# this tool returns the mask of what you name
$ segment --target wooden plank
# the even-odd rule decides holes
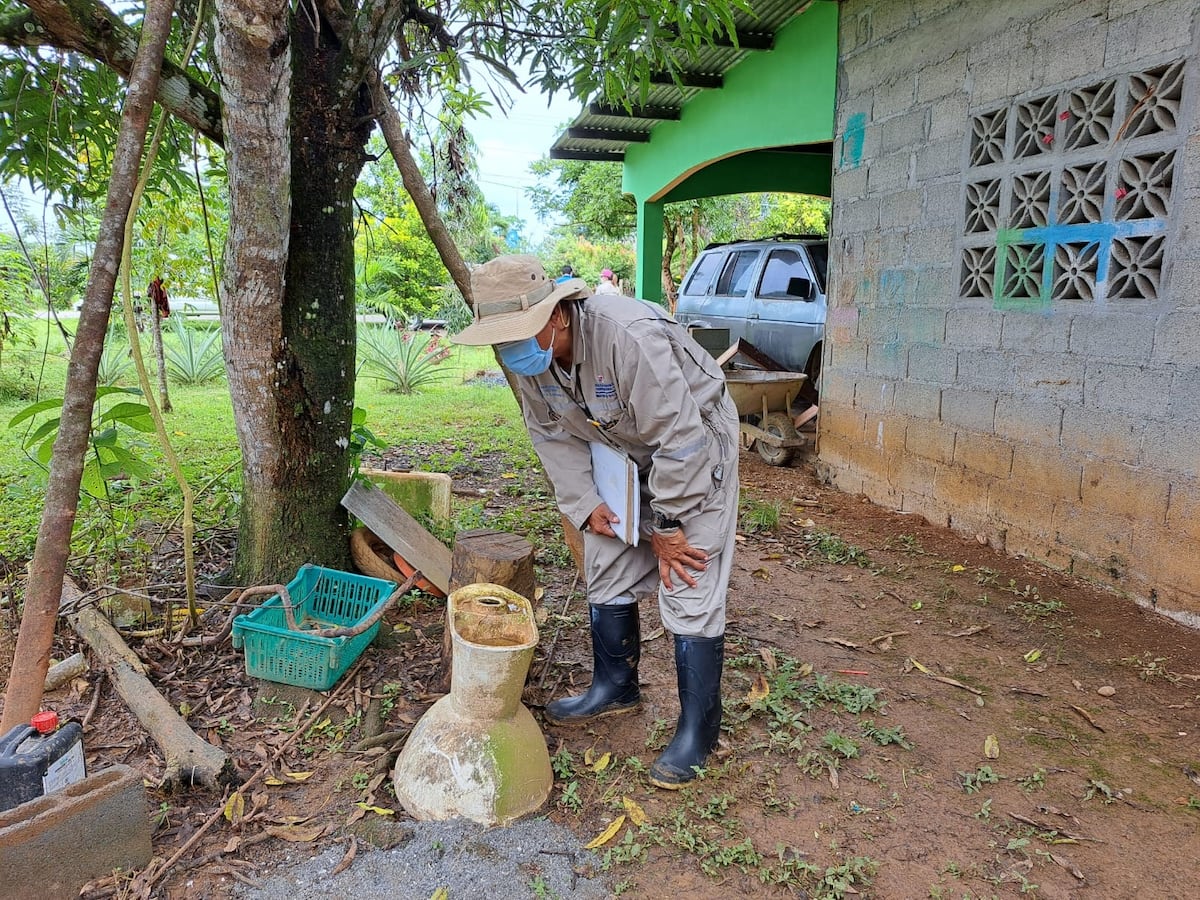
[[[342,499],[341,504],[389,546],[442,591],[449,592],[451,566],[451,551],[385,493],[373,484],[355,480]]]
[[[786,371],[780,364],[767,354],[760,350],[747,340],[739,338],[726,351],[716,358],[717,364],[723,367],[738,355],[744,356],[763,370],[772,371]]]

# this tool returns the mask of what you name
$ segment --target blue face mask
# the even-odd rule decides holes
[[[502,362],[515,374],[527,376],[535,376],[546,372],[550,367],[556,330],[553,330],[549,347],[542,349],[538,343],[536,335],[523,340],[504,343],[497,345],[497,350]]]

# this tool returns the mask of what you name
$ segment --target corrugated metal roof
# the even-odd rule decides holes
[[[749,55],[771,47],[776,32],[810,5],[811,0],[767,0],[754,3],[752,11],[735,13],[740,47],[711,45],[700,52],[697,59],[688,63],[682,75],[682,87],[664,76],[663,83],[652,83],[643,104],[628,111],[622,106],[592,102],[585,107],[563,134],[556,139],[550,151],[550,158],[622,161],[626,150],[631,144],[648,141],[652,131],[660,122],[678,119],[683,106],[703,91],[719,90],[725,74]]]

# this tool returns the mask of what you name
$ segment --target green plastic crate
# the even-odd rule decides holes
[[[379,621],[361,634],[350,637],[327,638],[289,629],[281,597],[276,593],[250,613],[238,616],[233,623],[232,640],[234,648],[244,648],[247,672],[252,677],[318,690],[329,690],[349,668],[379,631]],[[312,565],[304,565],[287,586],[297,623],[318,629],[339,626],[352,626],[369,617],[385,602],[397,586],[389,581]]]

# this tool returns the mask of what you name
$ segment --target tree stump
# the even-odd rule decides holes
[[[492,583],[508,588],[534,602],[535,578],[532,545],[522,537],[505,532],[489,529],[475,529],[457,534],[452,554],[449,587],[451,592],[469,584]],[[439,680],[442,691],[449,691],[453,660],[452,631],[448,606],[444,630]]]
[[[561,520],[565,542],[571,554],[579,578],[581,583],[586,583],[584,560],[584,541],[582,532],[577,528],[565,514],[561,514]]]

